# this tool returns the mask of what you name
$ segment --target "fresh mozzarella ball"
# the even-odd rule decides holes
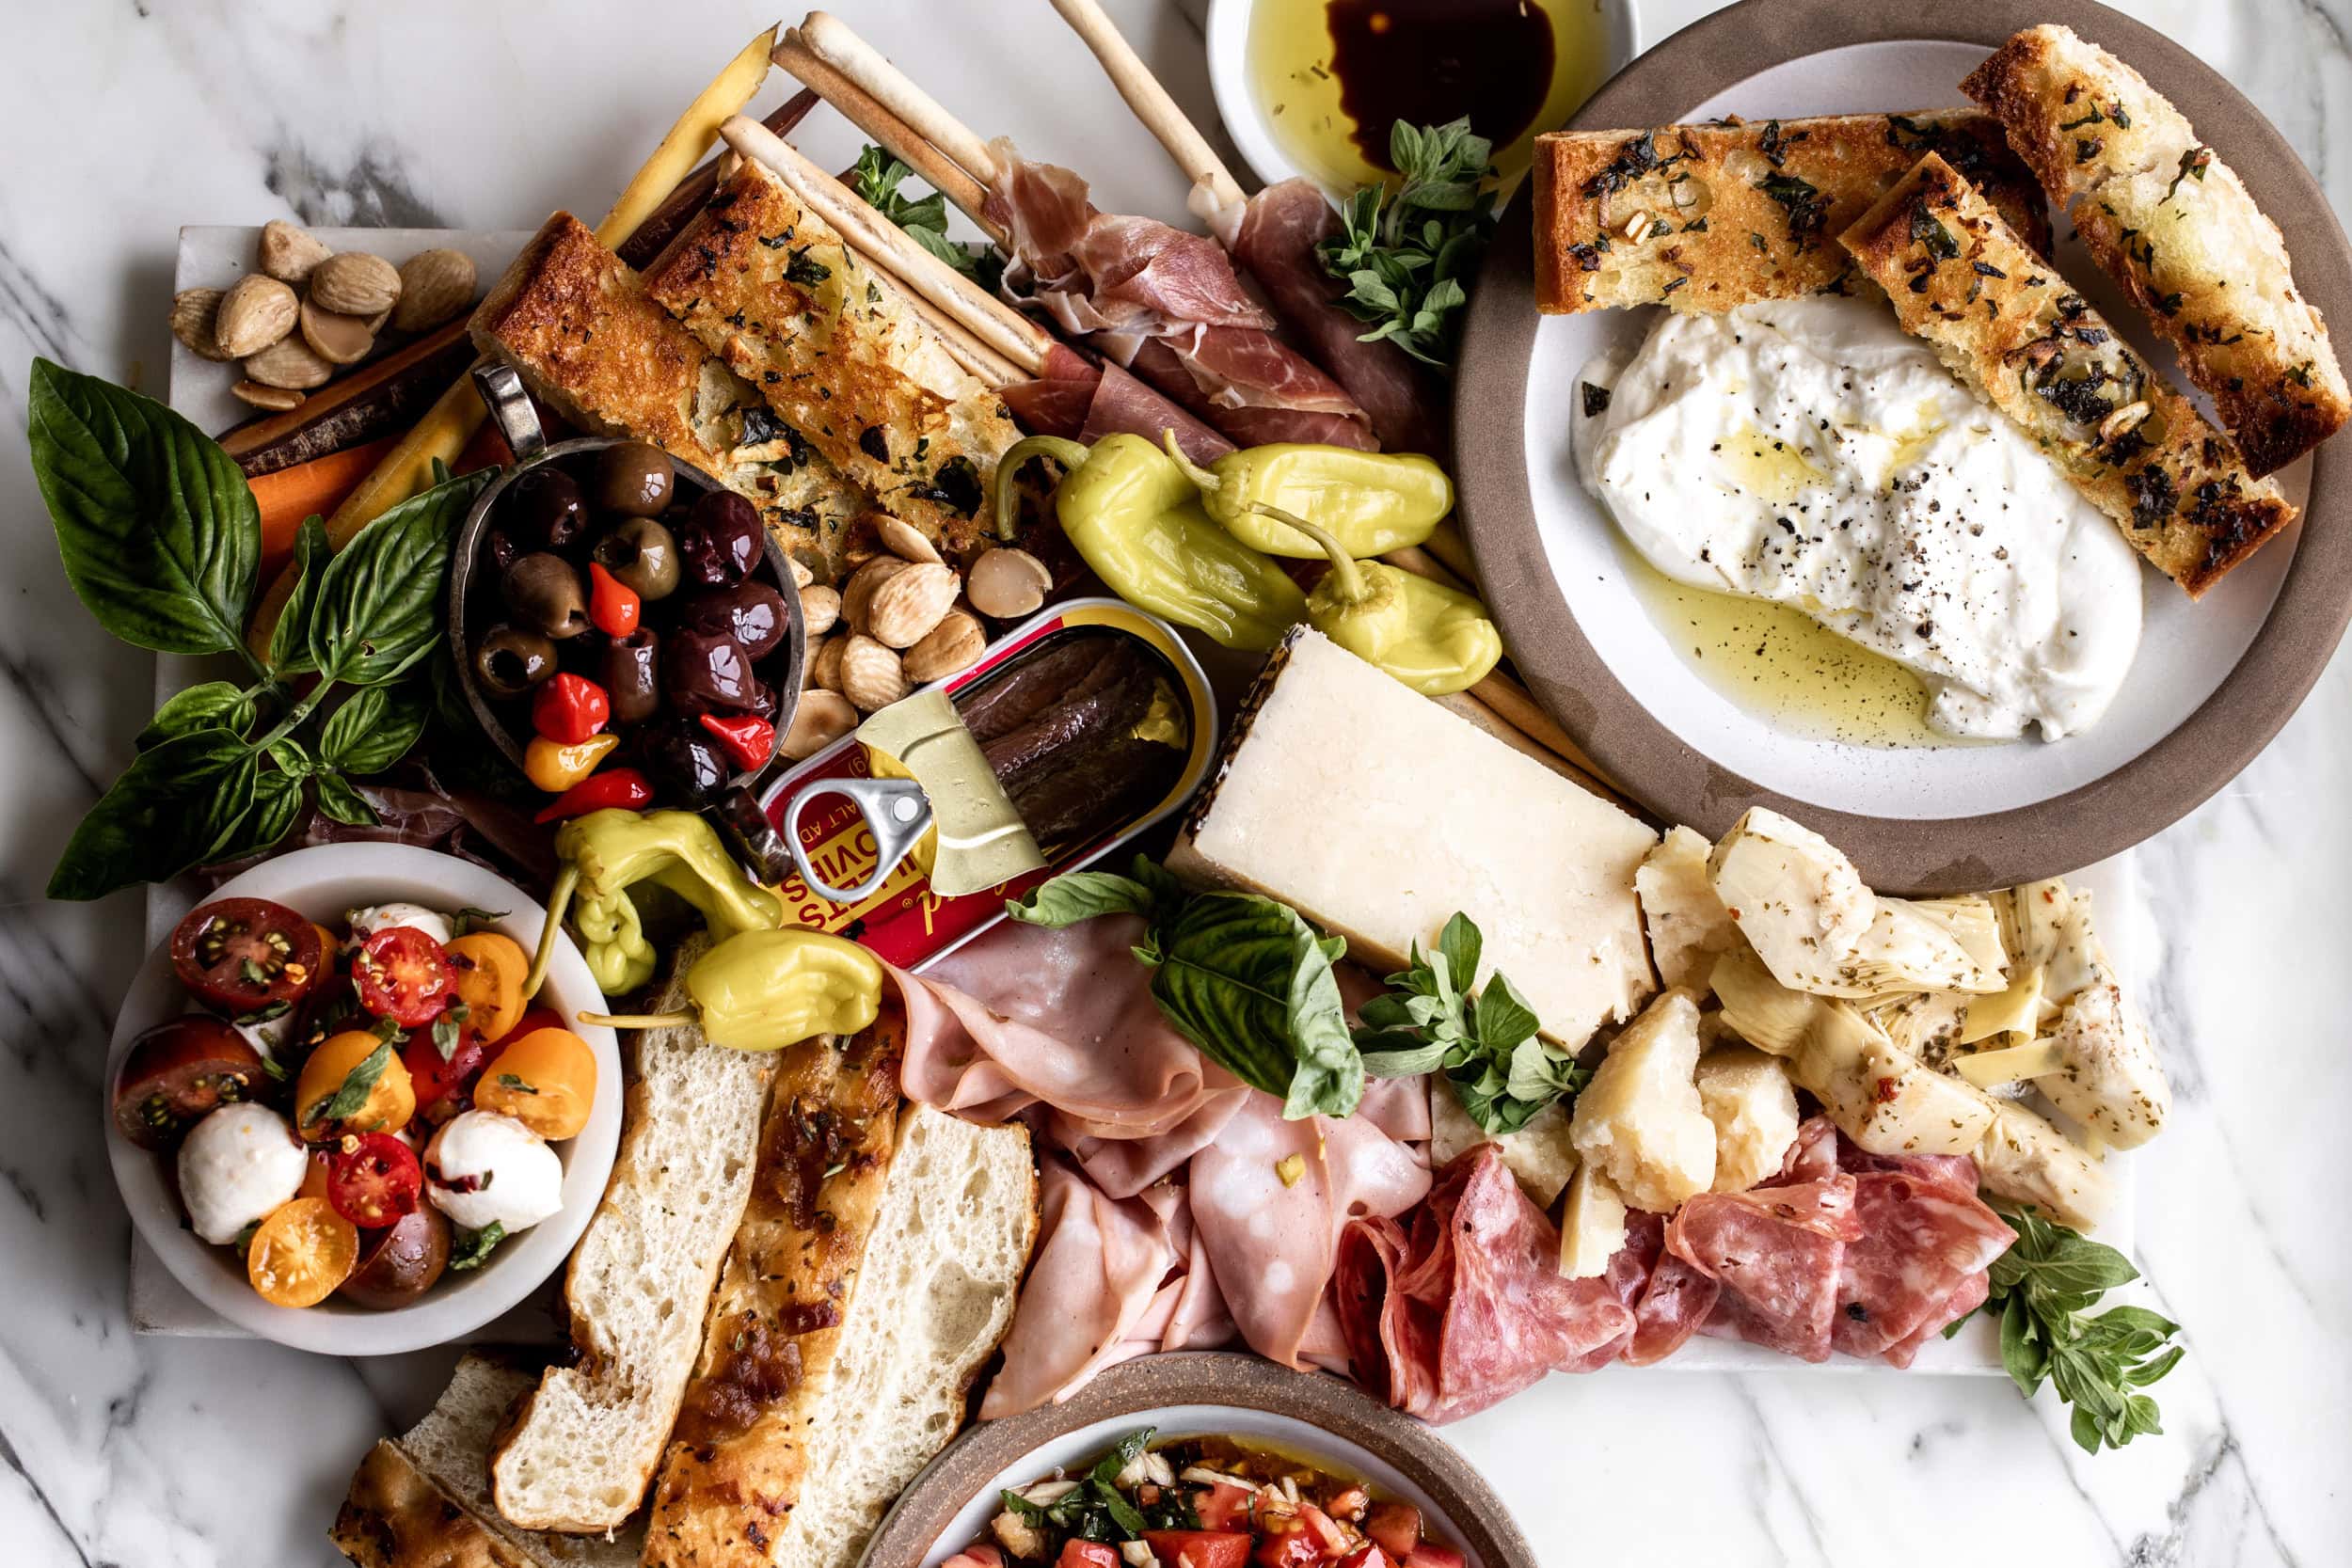
[[[424,1163],[430,1200],[459,1227],[475,1231],[497,1222],[510,1235],[555,1214],[562,1207],[563,1165],[555,1152],[518,1119],[474,1109],[456,1116],[437,1132],[426,1148]]]
[[[183,1200],[195,1232],[209,1243],[223,1244],[232,1242],[244,1227],[262,1219],[296,1196],[307,1169],[307,1155],[284,1117],[263,1105],[238,1102],[215,1109],[196,1124],[178,1152],[178,1173]]]
[[[350,945],[357,946],[379,930],[403,927],[417,929],[444,946],[454,938],[454,927],[449,916],[415,904],[400,902],[350,910],[346,918],[351,930]]]

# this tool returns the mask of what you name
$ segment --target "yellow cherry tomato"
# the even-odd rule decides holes
[[[412,1079],[395,1045],[388,1047],[381,1069],[356,1110],[340,1117],[327,1117],[324,1109],[342,1091],[355,1070],[370,1060],[384,1042],[374,1034],[363,1031],[349,1031],[330,1037],[314,1051],[297,1076],[294,1105],[301,1134],[306,1142],[326,1142],[346,1132],[396,1132],[406,1125],[416,1110]]]
[[[478,1108],[512,1117],[544,1139],[555,1141],[575,1137],[586,1124],[596,1088],[596,1065],[593,1052],[583,1040],[568,1030],[551,1027],[530,1031],[506,1047],[489,1064],[475,1086],[474,1101]]]
[[[483,1040],[499,1041],[519,1022],[525,1007],[523,987],[531,960],[522,948],[514,940],[496,932],[476,932],[453,939],[443,948],[457,974],[456,995],[469,1011],[464,1026]]]
[[[604,733],[579,743],[563,743],[545,736],[535,736],[526,748],[524,770],[532,784],[549,794],[559,794],[588,777],[619,744],[618,735]]]
[[[323,1197],[295,1197],[275,1211],[262,1224],[248,1246],[246,1256],[249,1281],[259,1294],[275,1306],[305,1308],[324,1301],[352,1274],[358,1258],[358,1232]]]

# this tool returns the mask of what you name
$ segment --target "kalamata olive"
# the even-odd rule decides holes
[[[535,631],[510,625],[500,625],[483,636],[473,654],[477,681],[491,698],[502,700],[519,697],[548,678],[557,668],[555,648],[549,639]]]
[[[501,594],[512,610],[525,625],[555,640],[572,639],[587,629],[590,624],[579,569],[556,554],[541,551],[522,556],[502,575]]]
[[[499,524],[493,524],[485,530],[481,550],[483,560],[494,575],[502,574],[524,552],[511,531]]]
[[[339,1289],[338,1294],[362,1307],[379,1310],[398,1309],[420,1298],[443,1275],[450,1256],[452,1234],[449,1221],[430,1203],[421,1203],[392,1225],[364,1233],[358,1264]]]
[[[765,533],[752,503],[730,491],[716,490],[697,498],[677,538],[684,578],[691,586],[727,587],[747,578],[760,559],[765,547]]]
[[[612,722],[624,726],[639,725],[653,718],[662,705],[659,671],[660,639],[652,629],[641,626],[625,638],[607,639],[594,677],[610,695]]]
[[[676,612],[679,628],[731,636],[753,660],[764,658],[779,645],[788,627],[788,611],[778,590],[755,578],[728,587],[701,590],[682,599]]]
[[[646,442],[626,441],[605,449],[596,455],[588,488],[588,499],[600,511],[630,516],[651,516],[660,514],[668,503],[675,481],[672,459],[659,448]]]
[[[660,660],[662,694],[672,710],[690,717],[711,711],[766,711],[773,699],[753,670],[752,661],[739,642],[726,634],[677,628],[663,639]]]
[[[592,548],[591,558],[645,601],[658,601],[670,595],[679,584],[680,571],[676,542],[670,531],[654,517],[628,517],[603,534]]]
[[[516,476],[502,500],[501,511],[516,538],[529,548],[560,550],[571,546],[587,525],[587,507],[578,482],[552,463],[544,463]]]
[[[710,735],[692,718],[677,717],[639,730],[634,744],[639,763],[663,801],[699,807],[713,800],[732,778],[732,763],[718,748]]]

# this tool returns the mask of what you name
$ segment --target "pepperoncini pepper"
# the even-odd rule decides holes
[[[813,930],[794,928],[749,931],[721,942],[689,969],[685,986],[699,1013],[702,1030],[713,1044],[743,1051],[777,1051],[817,1035],[853,1035],[870,1025],[878,1016],[883,972],[880,960],[855,942]]]
[[[1363,559],[1424,543],[1454,506],[1454,487],[1442,467],[1425,455],[1365,451],[1326,445],[1281,443],[1245,449],[1229,454],[1205,469],[1184,458],[1171,430],[1163,433],[1166,453],[1201,492],[1204,511],[1235,537],[1257,551],[1286,558],[1320,560],[1327,554],[1322,545],[1266,512],[1265,507],[1309,517],[1338,542],[1351,558]]]
[[[1356,561],[1329,532],[1299,516],[1259,503],[1262,510],[1323,545],[1331,567],[1307,598],[1307,621],[1334,641],[1426,696],[1445,695],[1468,689],[1490,673],[1502,652],[1499,632],[1479,599],[1377,562]]]
[[[680,811],[636,812],[605,808],[569,820],[556,832],[555,847],[562,863],[535,958],[524,992],[534,996],[543,983],[558,930],[567,912],[586,942],[582,953],[600,989],[610,995],[635,990],[653,976],[657,958],[628,889],[640,881],[661,885],[694,906],[714,936],[722,941],[743,932],[775,928],[783,923],[783,907],[775,895],[751,880],[734,863],[709,823],[698,815]]]
[[[1272,561],[1243,544],[1209,517],[1189,477],[1161,451],[1139,436],[1110,435],[1090,448],[1057,437],[1029,436],[1009,450],[997,466],[998,515],[1008,515],[1013,474],[1032,456],[1047,455],[1068,469],[1056,493],[1056,509],[1065,535],[1089,566],[1122,599],[1166,619],[1201,631],[1228,648],[1266,651],[1305,613],[1304,594]]]

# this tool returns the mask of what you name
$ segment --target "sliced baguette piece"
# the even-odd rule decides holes
[[[449,1385],[427,1416],[402,1437],[379,1441],[360,1464],[329,1534],[340,1549],[362,1568],[627,1568],[638,1560],[639,1542],[631,1532],[611,1538],[555,1535],[518,1529],[498,1516],[489,1496],[487,1465],[493,1437],[512,1405],[535,1384],[536,1371],[469,1354],[460,1359]]]
[[[1019,437],[1002,400],[957,364],[890,277],[871,267],[771,169],[747,158],[645,275],[646,293],[764,397],[770,409],[836,469],[862,486],[883,511],[913,524],[960,560],[993,539],[992,490],[996,458]]]
[[[531,393],[585,433],[640,438],[701,469],[753,503],[785,549],[828,579],[836,574],[850,522],[868,504],[860,489],[778,421],[758,394],[647,297],[641,278],[571,214],[558,211],[516,258],[475,310],[469,327],[476,347],[514,367]]]
[[[1834,239],[1923,155],[1933,150],[1979,180],[2015,228],[2045,253],[2050,240],[2045,200],[2028,170],[2011,154],[1994,119],[1976,110],[1957,109],[1905,115],[1855,115],[1754,122],[1729,121],[1620,131],[1551,133],[1537,137],[1534,163],[1536,294],[1540,310],[1555,313],[1660,304],[1682,312],[1717,313],[1747,303],[1841,289],[1851,282],[1851,265]]]
[[[1840,237],[1867,275],[1885,290],[1904,328],[1931,343],[1949,369],[2033,438],[2079,489],[2112,518],[2136,549],[2197,598],[2295,517],[2274,483],[2249,475],[2233,442],[2115,334],[2110,325],[1944,160],[1931,154]]]
[[[811,1446],[831,1416],[836,1355],[890,1172],[899,1104],[898,1064],[904,1039],[904,1014],[894,1003],[871,1027],[844,1045],[827,1036],[787,1051],[771,1093],[752,1196],[710,1307],[700,1359],[665,1453],[648,1520],[644,1561],[647,1568],[765,1568],[784,1513],[798,1502],[807,1480]]]
[[[565,1290],[577,1362],[548,1370],[524,1400],[494,1452],[491,1470],[497,1511],[523,1528],[585,1533],[616,1528],[642,1502],[676,1416],[699,1348],[706,1306],[749,1198],[773,1056],[714,1047],[692,1026],[644,1031],[635,1039],[621,1145],[607,1191],[568,1266]],[[682,977],[705,947],[700,940],[682,944],[659,1011],[685,1006]]]
[[[1017,1124],[984,1128],[927,1106],[911,1105],[899,1119],[897,1150],[851,1308],[834,1355],[827,1407],[812,1437],[806,1481],[771,1556],[777,1568],[851,1568],[889,1504],[962,1425],[969,1386],[1008,1329],[1038,1227],[1037,1180],[1027,1131]]]
[[[2352,400],[2322,317],[2296,290],[2285,243],[2233,169],[2198,137],[2190,121],[2130,66],[2061,25],[2041,25],[2015,34],[1962,84],[1962,90],[1995,115],[2016,152],[2032,167],[2053,200],[2071,210],[2076,230],[2101,268],[2119,282],[2179,354],[2185,375],[2209,396],[2256,477],[2273,472],[2335,432],[2352,413]]]

